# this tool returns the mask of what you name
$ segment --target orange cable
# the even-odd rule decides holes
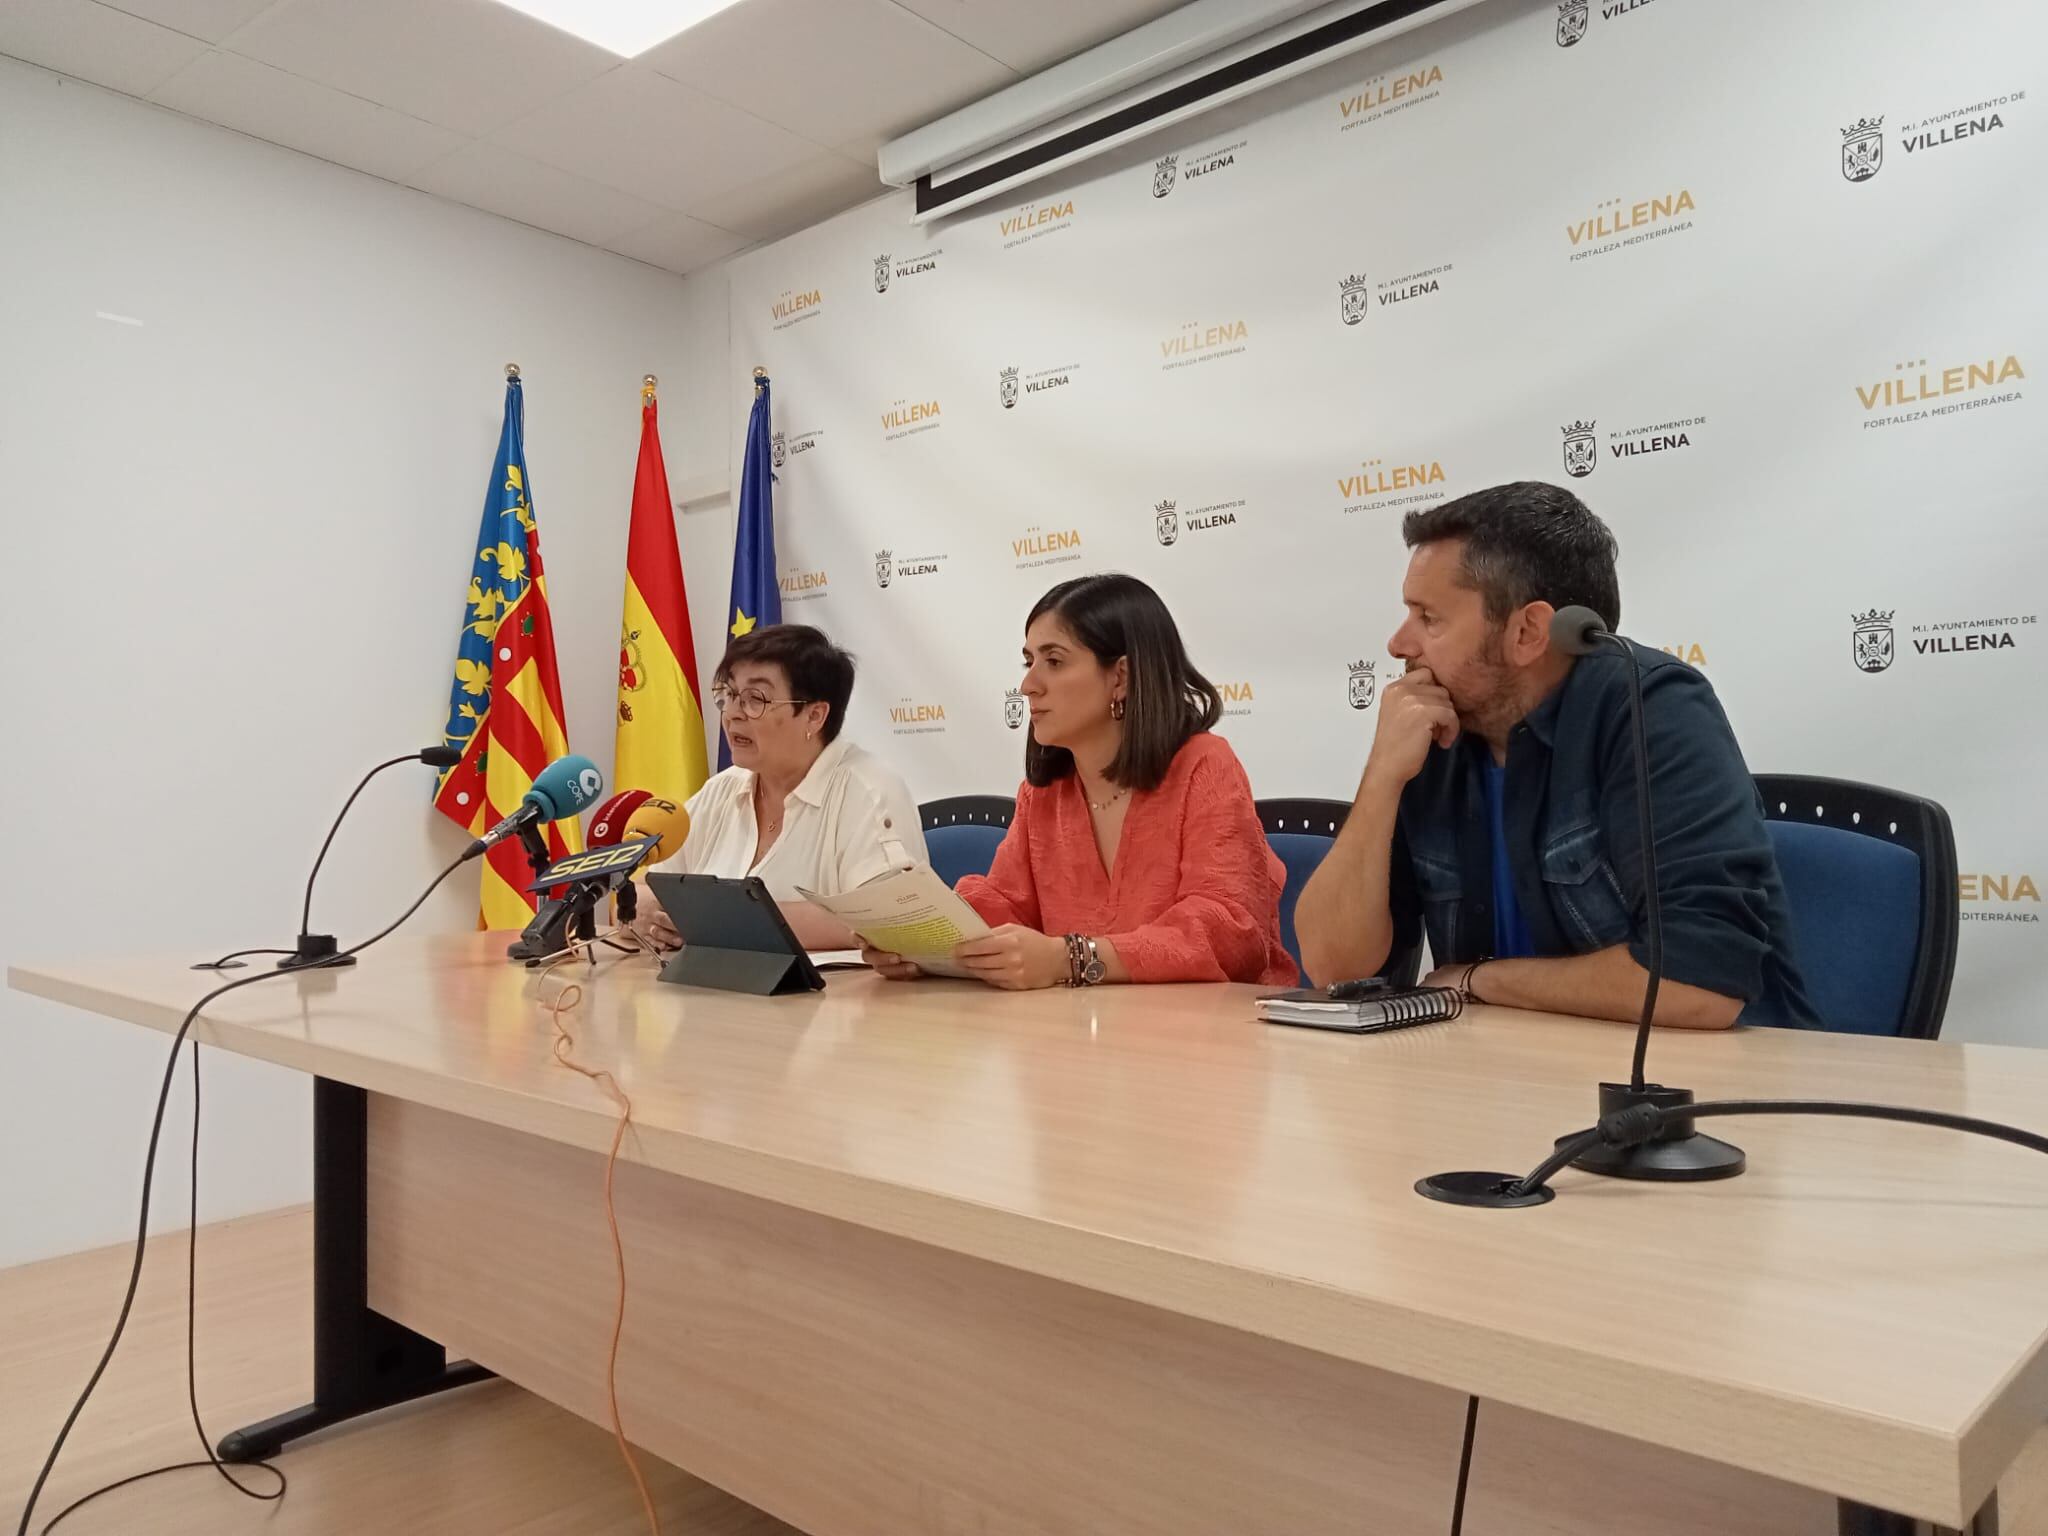
[[[637,1489],[652,1536],[660,1536],[660,1522],[638,1461],[624,1434],[616,1389],[616,1372],[627,1298],[625,1261],[614,1201],[614,1175],[619,1152],[633,1112],[630,1100],[609,1070],[589,1068],[572,1058],[575,1041],[561,1022],[561,1013],[581,1000],[582,985],[572,982],[565,985],[550,1003],[550,1022],[554,1032],[553,1053],[558,1064],[591,1079],[619,1105],[620,1114],[605,1165],[604,1203],[618,1278],[618,1296],[606,1370],[610,1422],[618,1447]],[[557,966],[575,956],[581,945],[573,945],[544,968],[537,981],[544,982]]]

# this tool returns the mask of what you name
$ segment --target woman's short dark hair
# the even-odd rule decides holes
[[[714,673],[713,686],[728,685],[735,670],[742,665],[777,665],[788,678],[792,698],[806,702],[824,702],[831,707],[822,728],[823,741],[829,745],[840,733],[855,680],[855,662],[850,653],[836,646],[816,627],[798,624],[780,624],[756,629],[730,642]]]
[[[1215,727],[1223,707],[1217,689],[1192,666],[1172,616],[1153,588],[1130,575],[1111,573],[1076,578],[1056,585],[1031,609],[1025,628],[1045,614],[1055,614],[1104,667],[1129,658],[1123,743],[1107,770],[1109,781],[1134,790],[1153,790],[1164,780],[1173,758],[1192,735]],[[1075,771],[1071,753],[1065,748],[1042,746],[1032,739],[1026,743],[1025,772],[1028,783],[1041,788]]]
[[[1402,531],[1408,548],[1454,538],[1464,540],[1461,563],[1466,585],[1481,592],[1489,621],[1498,628],[1515,609],[1539,600],[1560,608],[1580,604],[1593,610],[1611,631],[1621,624],[1616,541],[1607,526],[1570,491],[1542,482],[1516,482],[1488,488],[1405,516]]]

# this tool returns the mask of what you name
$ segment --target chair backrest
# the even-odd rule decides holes
[[[920,807],[920,817],[933,870],[950,886],[967,874],[986,874],[1014,814],[1015,802],[1011,796],[969,795],[929,802]]]
[[[1756,779],[1791,912],[1795,952],[1810,1000],[1828,1030],[1933,1039],[1939,1036],[1953,975],[1959,932],[1956,852],[1951,824],[1943,806],[1918,796],[1859,782],[1797,775],[1758,775]]]
[[[1281,931],[1286,950],[1299,966],[1301,959],[1294,918],[1301,890],[1319,866],[1349,813],[1350,802],[1316,799],[1264,799],[1255,803],[1267,840],[1286,868],[1286,880],[1281,899]],[[1420,946],[1397,948],[1382,971],[1398,985],[1413,985],[1419,970]]]

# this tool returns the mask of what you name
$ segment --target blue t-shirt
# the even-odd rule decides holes
[[[1488,752],[1483,761],[1491,851],[1493,908],[1493,958],[1529,957],[1536,953],[1530,930],[1519,907],[1506,840],[1504,822],[1504,768]]]

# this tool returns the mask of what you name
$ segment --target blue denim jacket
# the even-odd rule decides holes
[[[1788,907],[1756,788],[1711,686],[1702,674],[1667,654],[1634,646],[1642,670],[1667,978],[1745,1001],[1742,1023],[1819,1028],[1796,962]],[[1627,663],[1608,650],[1578,659],[1564,681],[1511,733],[1505,770],[1505,827],[1516,893],[1539,956],[1572,956],[1626,943],[1638,963],[1648,964]],[[1481,764],[1488,744],[1466,734],[1449,748],[1435,748],[1403,795],[1397,825],[1391,894],[1396,943],[1412,943],[1425,929],[1438,964],[1481,960],[1491,952],[1493,925],[1491,844]]]

